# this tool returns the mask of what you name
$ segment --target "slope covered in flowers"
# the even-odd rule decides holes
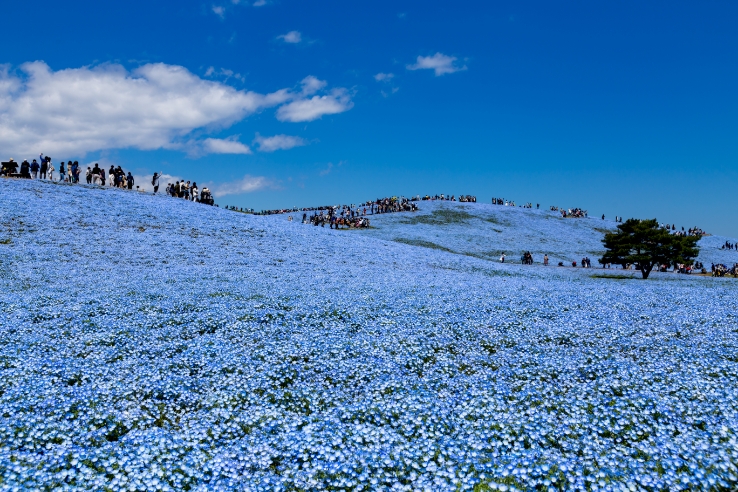
[[[397,214],[368,231],[334,231],[287,221],[285,217],[253,217],[164,197],[37,182],[0,180],[0,477],[0,490],[64,487],[80,490],[506,490],[535,488],[605,490],[728,490],[738,485],[738,327],[734,280],[665,275],[646,281],[591,277],[593,270],[508,266],[479,257],[395,241],[389,230],[414,216]]]
[[[573,260],[579,263],[582,257],[588,256],[595,267],[600,265],[596,261],[604,252],[601,241],[605,233],[616,231],[617,223],[600,217],[578,218],[562,218],[559,212],[477,203],[462,203],[438,201],[428,201],[419,203],[420,212],[400,217],[390,214],[371,216],[373,228],[361,232],[370,236],[492,260],[499,260],[502,253],[506,253],[507,261],[520,263],[520,257],[523,251],[530,251],[537,263],[543,263],[543,255],[548,255],[552,264],[556,264],[560,261],[570,265]],[[738,250],[719,250],[726,240],[735,241],[721,236],[706,236],[700,242],[701,254],[698,259],[709,267],[710,263],[723,263],[731,266],[738,261]]]

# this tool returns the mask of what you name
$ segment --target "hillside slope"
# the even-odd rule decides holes
[[[369,231],[334,231],[287,221],[285,216],[255,217],[165,197],[60,184],[0,179],[0,470],[0,489],[137,490],[509,490],[548,486],[558,489],[730,489],[738,486],[738,330],[735,280],[662,275],[648,281],[591,277],[595,270],[515,265],[394,241],[395,235],[433,225],[434,210],[381,217]],[[459,238],[441,231],[476,237],[478,219],[465,219],[416,233],[461,252]],[[511,237],[527,238],[525,231],[513,232],[517,210],[496,211]],[[482,253],[496,248],[464,240]],[[564,227],[585,228],[588,222],[566,222]],[[565,254],[570,242],[551,242]],[[485,231],[479,242],[498,233]],[[557,234],[541,225],[540,234]]]
[[[579,264],[582,257],[588,256],[594,267],[598,267],[597,259],[605,252],[601,242],[605,233],[616,231],[617,222],[597,218],[562,218],[558,212],[478,203],[466,203],[438,201],[420,201],[419,211],[412,213],[370,215],[371,228],[350,232],[374,238],[444,251],[498,262],[502,252],[506,253],[508,262],[519,263],[523,251],[531,251],[536,263],[542,263],[544,255],[548,254],[552,266],[561,261],[568,265],[574,260]],[[731,265],[738,262],[738,251],[719,249],[727,241],[737,243],[736,239],[720,236],[705,236],[700,242],[701,253],[698,259],[708,266],[712,263]],[[264,218],[269,222],[278,222],[286,220],[285,214]]]

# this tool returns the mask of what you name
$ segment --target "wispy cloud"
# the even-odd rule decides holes
[[[375,80],[379,82],[389,82],[396,76],[392,73],[379,73],[374,76]]]
[[[252,152],[250,148],[239,141],[238,140],[238,136],[234,136],[222,139],[209,138],[205,139],[200,143],[205,153],[212,154],[251,154]]]
[[[293,44],[297,44],[303,41],[302,35],[299,31],[291,31],[285,34],[276,37],[286,43]]]
[[[231,0],[232,5],[240,5],[238,4],[249,5],[255,7],[261,7],[269,4],[270,2],[266,0],[257,0],[253,1],[247,0],[249,1],[239,0]]]
[[[307,145],[307,143],[302,137],[292,136],[282,134],[269,137],[263,137],[257,133],[254,143],[257,143],[259,152],[273,152],[277,150],[287,150],[295,147]]]
[[[399,91],[399,87],[393,87],[388,90],[382,90],[381,92],[382,96],[386,98],[398,92]]]
[[[281,121],[294,122],[303,122],[312,121],[320,118],[325,115],[342,113],[351,109],[354,105],[347,90],[342,88],[336,88],[331,91],[330,94],[321,96],[317,95],[310,98],[299,99],[286,104],[280,107],[277,111],[277,119]]]
[[[221,78],[225,81],[231,78],[234,78],[242,82],[245,82],[245,77],[240,74],[233,71],[233,70],[222,68],[216,70],[213,66],[209,66],[204,75],[207,77]]]
[[[416,63],[405,66],[409,70],[414,70],[429,69],[434,70],[435,76],[439,76],[465,70],[467,69],[466,65],[461,65],[457,64],[457,58],[452,56],[448,56],[439,52],[432,56],[418,56],[416,62]]]
[[[212,11],[222,19],[224,19],[225,15],[225,8],[226,7],[213,5],[212,7]]]
[[[317,173],[321,176],[325,176],[331,173],[336,167],[332,162],[328,162],[325,168],[321,170]],[[344,165],[347,161],[343,160],[339,160],[337,164],[339,168]]]
[[[270,180],[263,176],[252,176],[247,174],[242,179],[231,182],[216,184],[212,184],[209,186],[215,197],[221,197],[229,195],[234,195],[255,192],[267,188],[274,187],[274,184]]]

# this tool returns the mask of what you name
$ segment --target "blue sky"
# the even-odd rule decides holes
[[[261,209],[359,201],[394,194],[475,194],[483,202],[494,196],[547,206],[582,207],[595,214],[649,217],[738,237],[736,185],[738,180],[738,2],[434,2],[380,1],[362,2],[270,0],[134,2],[13,2],[3,6],[4,23],[17,31],[0,48],[0,153],[27,159],[42,152],[58,159],[119,164],[141,177],[156,171],[212,185],[220,203]]]

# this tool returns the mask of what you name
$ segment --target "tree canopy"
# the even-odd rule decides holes
[[[644,279],[648,277],[655,265],[691,264],[693,259],[699,255],[699,249],[696,244],[701,236],[681,236],[672,234],[666,229],[659,227],[656,219],[645,220],[629,219],[617,226],[619,231],[612,233],[607,233],[602,241],[607,251],[599,261],[602,265],[608,263],[624,266],[634,264],[641,272]]]

